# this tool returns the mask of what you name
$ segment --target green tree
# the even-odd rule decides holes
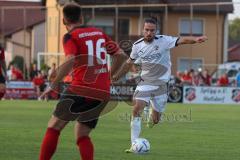
[[[230,23],[229,28],[229,38],[232,40],[236,41],[240,41],[240,18],[237,18],[235,19]]]

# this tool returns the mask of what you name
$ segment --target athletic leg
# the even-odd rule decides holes
[[[141,118],[142,110],[143,112],[145,105],[146,107],[146,103],[145,101],[136,99],[136,102],[133,109],[132,113],[131,128],[131,142],[133,142],[137,137],[138,139],[141,131]]]
[[[162,95],[155,97],[150,101],[152,109],[151,113],[150,117],[151,115],[151,120],[148,124],[149,127],[151,127],[155,124],[158,124],[161,119],[162,114],[165,110],[166,105],[168,96],[165,94],[163,95]],[[150,125],[151,124],[153,125]]]
[[[44,137],[42,141],[42,143],[40,151],[39,160],[50,160],[54,153],[55,153],[57,146],[59,137],[61,130],[65,127],[68,122],[66,121],[61,120],[58,118],[54,116],[52,116],[49,121],[48,123],[48,127]]]
[[[94,146],[89,135],[92,129],[87,125],[83,123],[79,122],[77,122],[75,126],[75,134],[78,148],[81,156],[81,160],[93,160],[94,158]]]

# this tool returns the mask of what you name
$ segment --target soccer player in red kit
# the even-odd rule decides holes
[[[82,160],[93,160],[94,156],[94,147],[89,135],[92,129],[96,127],[99,115],[108,101],[110,96],[110,73],[108,69],[106,52],[114,59],[120,57],[125,56],[116,43],[112,42],[108,36],[104,34],[101,30],[93,27],[82,26],[81,15],[81,7],[75,3],[67,3],[63,9],[63,22],[69,32],[64,35],[63,42],[63,46],[66,57],[66,63],[57,69],[57,75],[50,87],[45,91],[43,95],[57,88],[58,84],[66,75],[71,74],[72,76],[72,82],[67,86],[61,94],[60,100],[48,123],[48,127],[42,142],[39,158],[41,160],[49,160],[53,155],[57,147],[59,136],[61,131],[66,125],[70,121],[76,120],[75,131],[76,141]],[[113,64],[111,72],[115,71],[117,65]]]
[[[5,89],[6,74],[6,70],[5,55],[4,50],[1,45],[0,43],[0,100],[1,100],[5,93],[6,87]]]

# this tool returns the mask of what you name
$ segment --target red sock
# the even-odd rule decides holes
[[[45,134],[45,137],[43,139],[40,152],[39,160],[50,160],[55,151],[57,146],[58,140],[60,133],[60,131],[52,128],[48,128]]]
[[[80,152],[81,158],[83,160],[93,160],[94,152],[94,147],[92,143],[90,138],[87,136],[83,136],[85,137],[79,137],[77,141],[77,144]]]

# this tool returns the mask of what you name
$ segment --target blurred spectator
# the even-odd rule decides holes
[[[182,84],[182,79],[183,73],[179,71],[177,71],[175,79],[175,84],[180,85]]]
[[[40,71],[42,75],[44,80],[47,81],[48,79],[48,72],[44,71],[46,70],[42,70]]]
[[[41,72],[38,72],[38,75],[33,78],[33,83],[35,88],[37,92],[37,96],[40,97],[41,94],[44,90],[46,86],[45,83],[43,76]]]
[[[8,80],[13,80],[12,73],[12,71],[14,67],[12,64],[8,67],[10,68],[7,70],[7,74]]]
[[[220,86],[228,86],[229,84],[229,80],[226,73],[224,73],[219,79],[217,83],[219,87]]]
[[[15,66],[11,64],[8,71],[7,72],[8,80],[23,80],[23,75],[22,71]]]
[[[190,72],[190,76],[192,77],[192,85],[197,86],[199,86],[201,82],[201,77],[199,72],[197,71],[192,70],[194,71]]]
[[[33,64],[31,69],[30,72],[30,77],[32,81],[34,77],[38,75],[38,71],[37,66],[36,64]]]
[[[236,76],[236,86],[239,87],[240,87],[240,67]]]
[[[190,72],[192,71],[185,70],[183,75],[182,78],[182,83],[186,85],[192,85],[192,78]]]
[[[23,80],[23,74],[21,70],[19,68],[15,67],[15,69],[13,71],[13,75],[17,76],[16,77],[16,80],[20,80],[19,81]]]
[[[203,83],[204,86],[210,86],[211,84],[211,77],[208,72],[209,71],[205,69],[202,73],[201,76]]]

